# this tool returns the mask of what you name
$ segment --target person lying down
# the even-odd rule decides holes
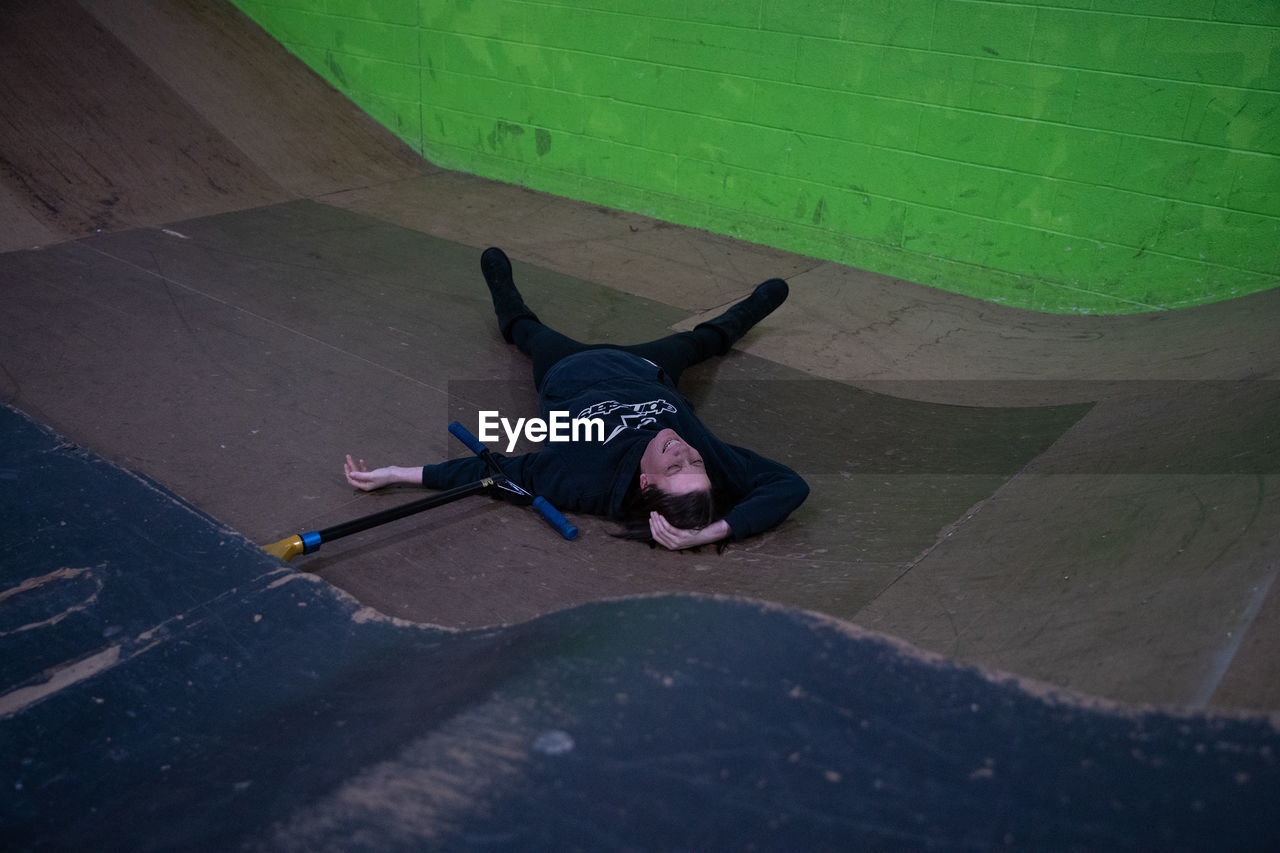
[[[509,478],[564,511],[594,514],[621,523],[620,536],[677,551],[714,543],[718,548],[768,530],[787,518],[809,496],[808,484],[790,468],[747,449],[721,442],[699,419],[676,387],[685,368],[727,353],[734,342],[786,300],[789,286],[776,277],[757,286],[752,294],[717,317],[688,330],[635,346],[578,342],[544,325],[525,303],[514,282],[511,262],[502,250],[490,247],[481,255],[481,270],[489,288],[502,337],[531,359],[533,379],[544,416],[563,411],[588,426],[576,440],[548,442],[538,451],[516,456],[494,455]],[[489,473],[481,457],[458,458],[434,465],[369,467],[349,454],[343,464],[346,480],[365,492],[401,482],[441,490],[477,481]]]

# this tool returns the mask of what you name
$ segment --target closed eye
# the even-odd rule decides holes
[[[666,470],[667,475],[672,475],[680,472],[684,466],[679,463],[677,463],[669,466]],[[689,461],[689,466],[693,468],[703,468],[703,460],[699,458]]]

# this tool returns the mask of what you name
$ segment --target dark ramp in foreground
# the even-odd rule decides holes
[[[6,407],[0,409],[0,542],[0,782],[5,849],[479,849],[884,849],[1264,849],[1280,838],[1280,733],[1270,718],[1188,715],[1091,703],[949,664],[831,619],[748,601],[685,596],[639,598],[587,605],[505,628],[462,632],[387,620],[307,574],[296,573],[146,480],[95,458]]]

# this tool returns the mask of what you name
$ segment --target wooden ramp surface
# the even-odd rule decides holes
[[[1266,716],[1173,713],[1114,705],[950,663],[841,622],[758,602],[696,596],[658,596],[584,605],[507,627],[462,632],[401,622],[374,613],[313,576],[294,572],[168,493],[0,406],[0,507],[3,511],[0,690],[0,824],[8,850],[601,850],[605,849],[904,850],[1263,850],[1279,833],[1280,729]]]
[[[1280,290],[1173,314],[1110,318],[1044,317],[968,300],[872,274],[436,169],[372,122],[227,4],[208,0],[20,0],[0,7],[0,300],[0,396],[98,454],[147,475],[257,542],[324,525],[406,497],[353,495],[340,478],[342,453],[410,465],[455,453],[443,426],[480,408],[531,406],[526,365],[495,332],[475,259],[484,245],[506,245],[539,312],[574,335],[630,341],[696,322],[775,274],[789,279],[793,297],[723,360],[689,376],[688,390],[715,430],[794,465],[815,485],[813,497],[785,527],[720,556],[639,551],[609,539],[606,524],[579,519],[588,536],[565,551],[534,520],[496,504],[462,508],[347,542],[300,565],[392,616],[460,627],[510,624],[601,599],[669,591],[745,595],[852,620],[943,654],[1117,700],[1195,707],[1280,708],[1280,584],[1280,492],[1277,485]]]

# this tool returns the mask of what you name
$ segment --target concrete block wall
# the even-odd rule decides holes
[[[1195,305],[1280,285],[1280,3],[1275,0],[502,0],[236,0],[236,4],[366,110],[438,165],[816,256],[1015,306],[1054,312],[1125,313]]]

